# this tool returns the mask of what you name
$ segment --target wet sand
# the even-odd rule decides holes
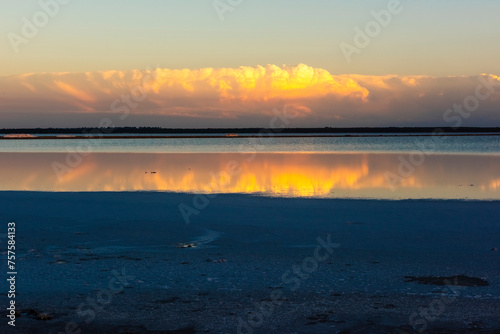
[[[16,298],[17,317],[15,329],[7,325],[7,317],[0,324],[1,333],[107,333],[461,333],[497,333],[500,329],[498,310],[500,306],[500,206],[498,201],[415,200],[403,201],[270,198],[244,195],[218,195],[206,202],[189,194],[145,192],[87,193],[0,192],[0,220],[5,227],[0,236],[2,248],[6,248],[6,226],[9,221],[16,222],[16,263],[17,267]],[[195,210],[187,225],[179,209],[180,203]],[[8,286],[2,283],[2,306],[6,306]]]

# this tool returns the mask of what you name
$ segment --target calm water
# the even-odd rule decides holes
[[[361,198],[399,199],[420,198],[500,200],[500,137],[470,137],[382,137],[318,138],[208,138],[73,140],[0,140],[0,190],[59,191],[159,191],[201,193],[242,193],[286,197]]]
[[[146,153],[213,153],[262,152],[383,152],[410,152],[416,150],[424,151],[430,153],[500,154],[500,136],[433,137],[410,137],[400,136],[398,137],[341,137],[283,138],[279,137],[237,138],[184,138],[162,139],[107,139],[103,140],[95,139],[21,140],[0,140],[0,152],[61,152],[76,151]]]

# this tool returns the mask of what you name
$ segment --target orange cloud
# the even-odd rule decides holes
[[[78,89],[66,83],[59,81],[55,81],[54,83],[61,91],[78,99],[87,102],[95,102],[96,98],[88,94],[84,91]]]
[[[131,115],[218,119],[250,119],[272,115],[272,110],[286,105],[291,106],[301,122],[295,126],[313,125],[350,126],[390,125],[397,123],[407,125],[429,122],[441,122],[443,113],[455,103],[461,103],[467,96],[475,94],[479,82],[478,77],[462,77],[396,76],[333,75],[325,70],[300,64],[296,66],[280,66],[273,65],[233,68],[167,69],[73,73],[32,73],[15,76],[0,77],[0,113],[28,112],[39,115],[54,113],[59,114],[84,113],[89,114],[117,112],[126,108]],[[483,100],[475,119],[490,125],[500,119],[496,111],[500,109],[500,77],[483,73],[483,81],[489,82],[490,86],[482,88],[484,93],[489,93],[488,99]]]

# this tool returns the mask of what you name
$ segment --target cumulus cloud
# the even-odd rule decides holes
[[[333,75],[325,70],[301,64],[295,66],[279,66],[272,65],[234,68],[174,69],[158,69],[125,71],[108,71],[77,73],[31,73],[0,78],[0,121],[11,126],[27,126],[26,114],[46,125],[65,126],[61,120],[77,119],[83,123],[70,126],[93,126],[88,121],[97,119],[103,115],[126,114],[128,118],[122,117],[123,122],[115,122],[114,125],[148,125],[146,119],[160,126],[222,126],[267,126],[266,119],[273,116],[273,109],[287,106],[296,116],[290,126],[348,126],[443,125],[443,115],[455,104],[463,104],[469,96],[475,96],[480,93],[479,105],[467,116],[462,116],[464,125],[500,125],[500,77],[492,74],[483,74],[477,77],[459,76],[438,78],[427,76],[396,76]]]

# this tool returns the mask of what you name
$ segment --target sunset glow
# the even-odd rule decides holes
[[[59,170],[54,169],[54,163],[63,161],[67,156],[63,153],[24,154],[20,153],[1,153],[2,161],[10,163],[0,164],[0,172],[5,175],[13,175],[15,170],[16,176],[4,182],[3,187],[10,190],[91,191],[163,191],[189,193],[239,193],[297,197],[337,197],[378,196],[384,198],[447,196],[454,198],[466,195],[478,198],[489,198],[497,196],[499,172],[496,167],[500,162],[499,157],[479,156],[459,157],[451,155],[429,157],[425,167],[392,188],[387,173],[397,173],[398,154],[259,154],[255,156],[251,154],[150,154],[93,154],[86,157],[78,167]],[[482,175],[473,175],[478,160],[483,165]],[[475,184],[475,187],[463,187],[455,182],[462,178],[464,185]],[[458,160],[462,170],[450,170]],[[34,171],[32,165],[43,166]],[[235,167],[231,170],[227,169],[228,164]]]
[[[481,107],[470,124],[497,121],[500,117],[496,111],[500,106],[500,79],[497,75],[485,74],[478,77],[459,76],[439,78],[427,76],[396,76],[333,75],[325,70],[300,64],[296,66],[279,66],[271,65],[250,67],[189,70],[151,69],[139,71],[108,71],[100,72],[27,74],[0,78],[0,89],[5,93],[0,98],[0,115],[8,123],[20,126],[26,123],[18,117],[24,114],[37,118],[66,117],[73,115],[89,115],[89,120],[110,115],[121,120],[114,125],[127,125],[132,118],[137,125],[150,117],[165,117],[164,125],[168,124],[167,120],[176,119],[185,127],[193,126],[195,119],[218,119],[236,127],[253,126],[267,126],[274,109],[287,108],[296,125],[360,126],[360,119],[370,120],[372,125],[398,123],[409,125],[424,125],[430,122],[438,124],[446,120],[445,111],[458,101],[476,92],[490,97],[481,103]]]

